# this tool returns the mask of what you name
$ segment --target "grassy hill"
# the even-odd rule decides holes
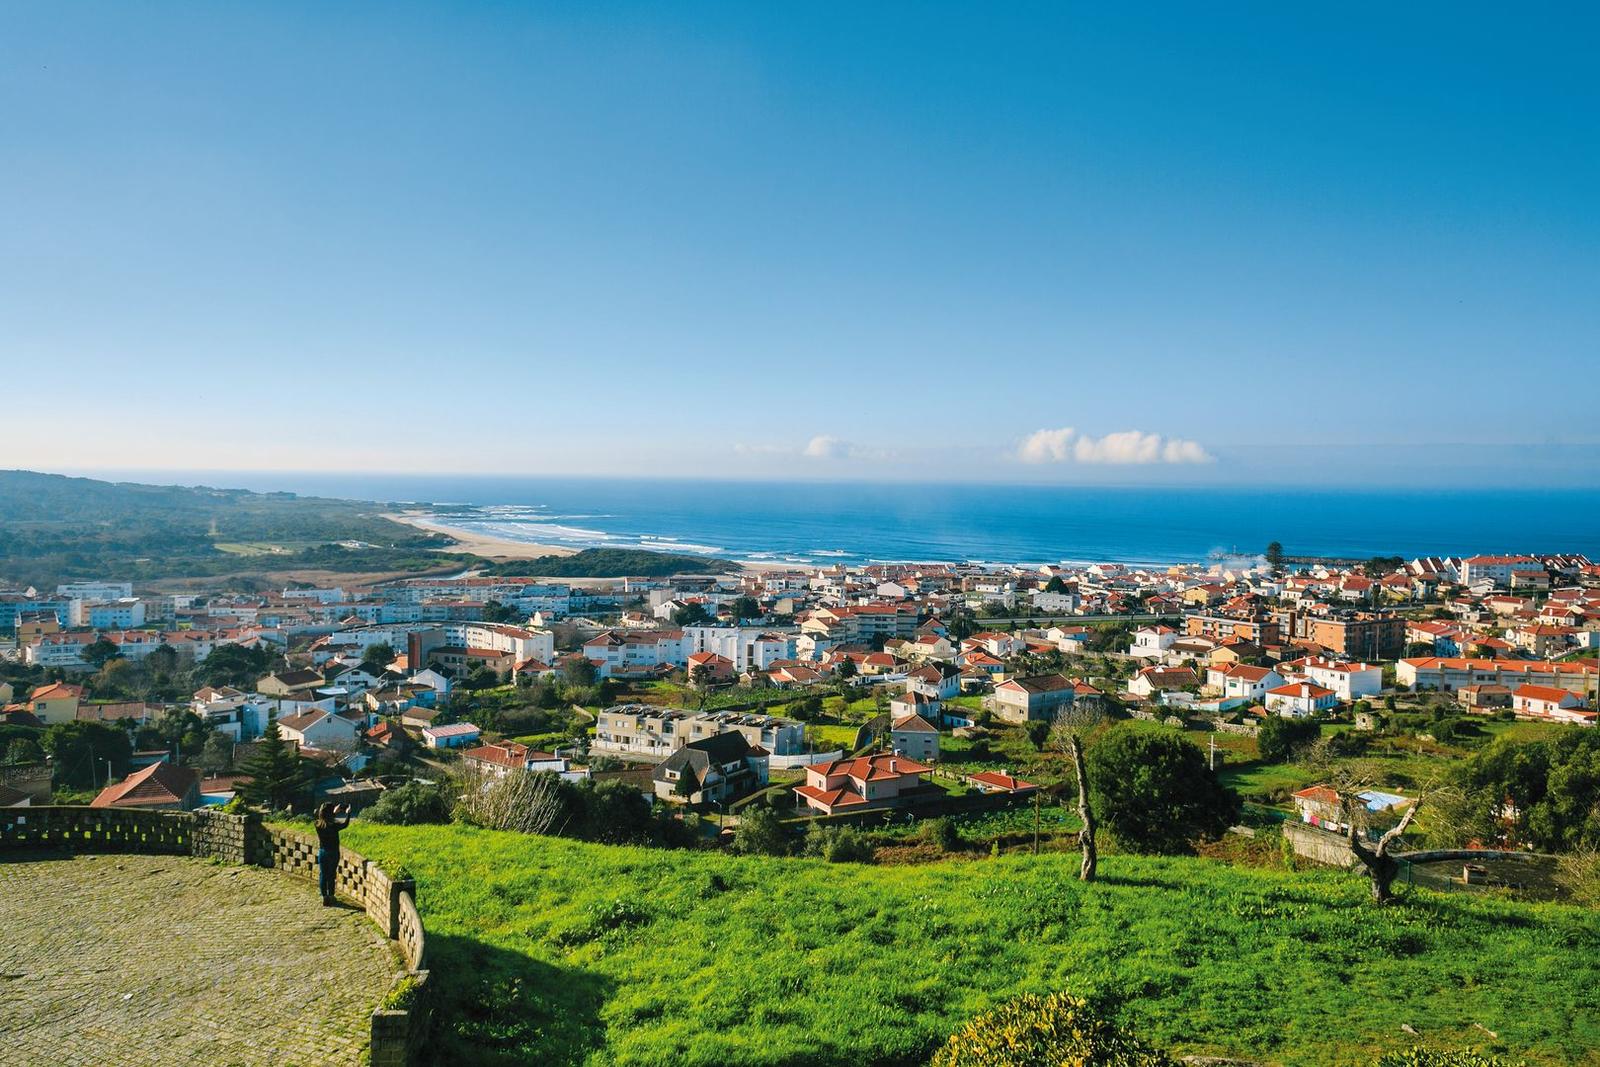
[[[84,578],[125,578],[143,582],[160,578],[257,573],[298,568],[364,573],[426,569],[473,560],[471,556],[442,556],[434,550],[451,542],[380,517],[380,505],[364,502],[212,488],[122,483],[13,470],[0,472],[0,585],[51,587],[58,582]]]
[[[510,560],[487,565],[481,570],[485,575],[587,578],[624,577],[663,577],[677,575],[704,575],[725,573],[739,569],[733,562],[717,558],[627,549],[590,548],[565,556],[543,556],[528,560]]]
[[[610,847],[456,827],[397,828],[358,824],[347,833],[348,845],[416,876],[442,1005],[439,1062],[735,1065],[918,1064],[968,1016],[1017,992],[1063,989],[1115,998],[1120,1020],[1173,1051],[1240,1055],[1289,1064],[1362,1064],[1413,1042],[1400,1025],[1411,1024],[1432,1044],[1504,1050],[1535,1063],[1600,1063],[1600,913],[1413,889],[1399,906],[1380,910],[1365,903],[1363,882],[1342,872],[1242,869],[1207,860],[1106,857],[1098,885],[1075,882],[1076,857],[1005,858],[886,868]],[[1500,1034],[1495,1043],[1474,1022]]]

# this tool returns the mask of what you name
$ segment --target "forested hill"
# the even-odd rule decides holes
[[[628,549],[585,549],[569,556],[544,556],[529,560],[508,560],[484,567],[481,572],[487,575],[561,577],[665,577],[675,575],[702,575],[726,573],[738,569],[737,565],[727,560],[710,557],[670,554]]]
[[[357,573],[423,569],[473,561],[473,557],[438,553],[451,542],[381,517],[381,504],[241,490],[123,483],[15,470],[0,472],[0,587],[34,585],[44,588],[72,579],[113,577],[143,582],[160,578],[258,573],[294,569],[327,569]]]

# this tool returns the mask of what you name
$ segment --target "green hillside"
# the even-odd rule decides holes
[[[115,482],[14,470],[0,472],[0,585],[51,587],[58,582],[86,578],[124,578],[142,582],[162,578],[254,573],[292,569],[324,569],[356,573],[434,568],[473,561],[468,555],[443,556],[435,550],[451,542],[381,517],[381,504],[200,486],[165,486]]]
[[[357,824],[346,834],[350,847],[416,875],[441,1001],[440,1062],[733,1065],[918,1064],[969,1015],[1018,992],[1065,990],[1115,999],[1120,1021],[1174,1052],[1233,1054],[1289,1064],[1367,1064],[1378,1052],[1408,1048],[1407,1023],[1433,1044],[1505,1050],[1532,1063],[1600,1063],[1600,913],[1413,889],[1397,907],[1374,909],[1360,880],[1342,873],[1243,869],[1201,859],[1104,858],[1100,884],[1075,882],[1075,856],[999,858],[911,867],[874,867],[612,847],[450,826],[405,828]]]

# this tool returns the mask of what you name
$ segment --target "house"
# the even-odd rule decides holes
[[[201,806],[198,771],[165,762],[157,762],[129,775],[119,783],[106,787],[90,802],[93,808],[138,808],[158,810],[189,811]]]
[[[356,747],[361,725],[325,709],[312,708],[299,713],[276,719],[281,737],[305,747],[349,752]]]
[[[1011,723],[1021,723],[1052,718],[1059,709],[1070,706],[1075,698],[1075,683],[1061,673],[1010,679],[996,685],[984,702],[987,709],[998,718]]]
[[[1491,712],[1511,707],[1512,699],[1512,692],[1508,687],[1491,684],[1479,684],[1460,687],[1457,691],[1457,699],[1467,710],[1475,712]]]
[[[480,738],[480,729],[471,723],[454,723],[452,724],[426,727],[421,730],[423,742],[426,747],[436,749],[450,749],[476,745]]]
[[[921,716],[934,721],[939,720],[942,714],[941,702],[913,691],[894,695],[888,702],[888,714],[893,718],[900,718],[908,716]]]
[[[946,701],[960,695],[960,670],[952,665],[930,663],[908,672],[906,680],[906,692],[919,694],[940,702]]]
[[[655,769],[652,775],[654,793],[658,799],[683,801],[693,804],[706,803],[721,804],[748,794],[764,786],[768,780],[768,751],[752,744],[740,733],[720,733],[687,743],[675,751]]]
[[[812,765],[805,768],[806,784],[796,788],[795,794],[811,809],[829,815],[845,811],[895,807],[924,785],[922,776],[930,772],[932,768],[907,758],[894,755],[875,755]]]
[[[1315,785],[1292,794],[1301,822],[1342,834],[1348,832],[1349,825],[1345,818],[1345,808],[1337,791],[1328,785]],[[1369,790],[1356,794],[1356,798],[1371,815],[1393,817],[1399,809],[1410,803],[1410,799],[1398,794],[1375,790]]]
[[[667,669],[685,666],[687,661],[684,630],[655,630],[633,631],[608,630],[586,641],[582,647],[582,655],[596,665],[600,677],[641,677]]]
[[[441,709],[418,705],[414,705],[403,710],[400,714],[400,722],[402,726],[417,729],[429,728],[442,713]]]
[[[465,749],[460,755],[464,764],[471,768],[501,777],[514,770],[532,772],[548,771],[558,773],[568,772],[569,760],[551,753],[532,750],[527,746],[517,742],[506,741]]]
[[[32,806],[32,794],[14,788],[0,783],[0,808],[25,807]]]
[[[1007,770],[979,772],[966,776],[966,782],[983,793],[1006,793],[1018,795],[1025,795],[1037,792],[1039,788],[1036,784],[1029,783],[1013,776]]]
[[[1147,698],[1157,693],[1185,691],[1199,687],[1200,679],[1193,669],[1186,667],[1153,667],[1142,668],[1127,685],[1127,692],[1132,695]]]
[[[1331,660],[1318,657],[1307,657],[1282,665],[1286,680],[1306,680],[1334,691],[1341,700],[1347,701],[1379,695],[1383,687],[1382,668],[1372,664]]]
[[[1262,701],[1267,691],[1285,684],[1285,678],[1273,669],[1234,663],[1223,667],[1212,667],[1207,672],[1207,684],[1218,691],[1224,699],[1240,698],[1252,701]]]
[[[1565,689],[1529,684],[1524,684],[1512,692],[1511,704],[1514,714],[1523,717],[1592,725],[1596,719],[1596,712],[1585,709],[1585,703],[1581,697]]]
[[[696,687],[731,683],[736,678],[733,660],[714,652],[706,651],[691,654],[688,658],[688,677],[691,684]]]
[[[1266,711],[1286,717],[1306,717],[1331,709],[1339,703],[1338,696],[1330,689],[1308,682],[1286,684],[1268,691],[1265,702]]]
[[[797,721],[755,713],[720,712],[690,713],[648,705],[631,704],[614,706],[598,713],[592,749],[595,753],[662,760],[687,743],[720,733],[740,733],[753,746],[782,757],[802,754],[806,749],[803,724]]]
[[[1177,639],[1179,634],[1172,628],[1162,625],[1143,627],[1135,631],[1128,651],[1129,655],[1142,658],[1160,659]]]
[[[962,640],[959,646],[963,652],[981,651],[999,659],[1018,654],[1024,651],[1026,646],[1024,639],[1017,635],[998,632],[977,632]]]
[[[257,683],[256,691],[264,695],[278,697],[293,697],[311,692],[325,684],[325,679],[319,672],[311,670],[299,670],[274,673],[261,678]]]
[[[62,682],[55,682],[34,688],[30,693],[28,710],[42,722],[48,725],[72,721],[76,719],[83,693],[83,687]]]
[[[939,756],[939,730],[920,714],[910,713],[892,720],[890,727],[890,746],[895,755],[928,762],[936,761]]]

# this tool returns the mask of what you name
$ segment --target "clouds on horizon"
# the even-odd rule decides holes
[[[1017,448],[1014,458],[1026,464],[1071,463],[1091,465],[1203,464],[1214,462],[1214,457],[1196,441],[1136,430],[1109,433],[1097,438],[1079,433],[1072,427],[1037,430],[1024,439]]]

